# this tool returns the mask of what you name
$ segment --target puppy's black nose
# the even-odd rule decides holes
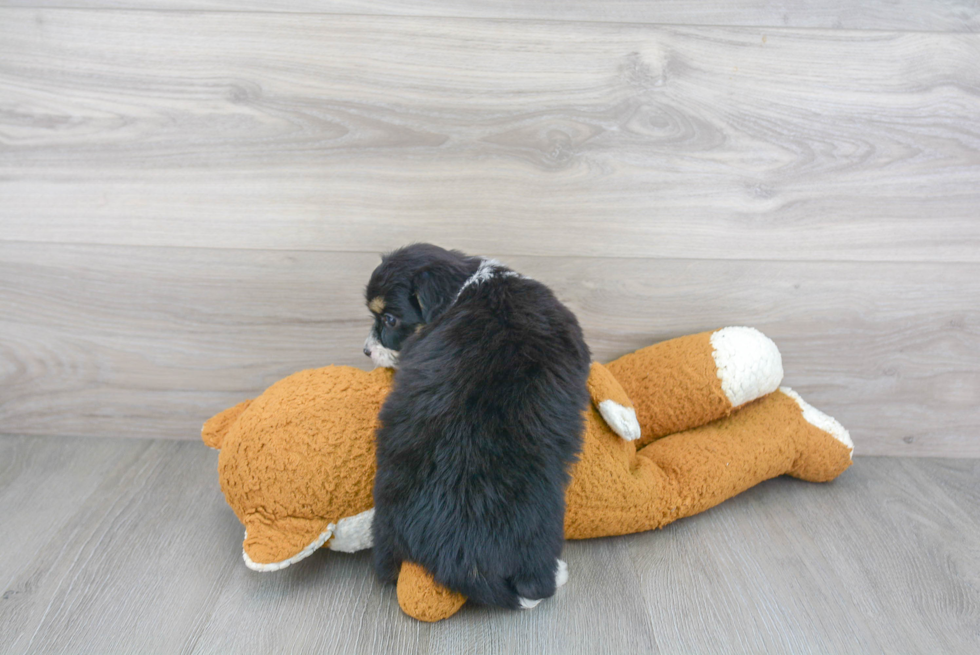
[[[367,347],[365,346],[363,349],[363,353],[367,356],[371,357],[371,350]]]

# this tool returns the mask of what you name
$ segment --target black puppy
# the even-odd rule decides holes
[[[551,595],[567,578],[567,568],[558,558],[564,541],[564,495],[570,468],[581,447],[590,354],[575,316],[543,285],[493,262],[421,243],[389,253],[371,276],[366,299],[376,321],[364,349],[378,365],[397,366],[392,389],[381,410],[377,442],[377,472],[374,489],[373,547],[375,568],[382,581],[395,582],[403,559],[423,565],[440,583],[476,601],[511,608],[529,608]]]

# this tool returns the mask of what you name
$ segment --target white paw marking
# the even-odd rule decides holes
[[[640,438],[640,426],[637,419],[635,409],[631,407],[626,407],[612,400],[607,399],[599,403],[599,411],[611,429],[619,436],[628,441],[632,441]]]
[[[556,584],[556,588],[560,588],[567,583],[569,576],[567,563],[561,559],[557,560]]]
[[[531,609],[535,607],[540,603],[542,599],[531,600],[521,597],[519,600],[520,609],[526,610]]]
[[[761,397],[776,390],[783,378],[783,370],[781,356],[774,342],[758,330],[747,327],[727,327],[713,333],[710,338],[718,376],[721,381],[723,391],[734,408]]]
[[[556,572],[555,577],[556,589],[561,587],[567,583],[569,576],[567,563],[559,558],[556,565]],[[526,598],[520,597],[519,599],[520,609],[531,609],[537,606],[543,599],[530,600]]]

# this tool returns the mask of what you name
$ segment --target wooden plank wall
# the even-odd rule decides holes
[[[226,2],[222,0],[56,0],[0,3],[0,433],[197,439],[202,420],[297,369],[333,363],[369,366],[359,349],[368,325],[360,294],[379,252],[416,240],[497,257],[554,287],[582,321],[596,358],[603,361],[658,340],[724,325],[753,324],[774,338],[784,354],[786,382],[851,429],[859,454],[980,456],[980,12],[974,2],[713,2],[415,2]]]

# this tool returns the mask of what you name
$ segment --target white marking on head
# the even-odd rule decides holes
[[[457,293],[453,301],[454,303],[466,288],[472,285],[485,282],[492,278],[499,268],[504,266],[498,260],[492,259],[483,259],[476,272],[467,279]],[[522,275],[513,271],[506,271],[501,274],[504,277],[512,277],[525,278]]]
[[[556,559],[556,565],[555,578],[556,590],[566,584],[569,578],[567,563],[560,559]],[[543,599],[528,599],[523,597],[519,597],[519,607],[524,610],[531,609],[537,606]]]
[[[483,259],[480,264],[476,272],[467,279],[457,293],[456,300],[462,292],[471,285],[481,283],[487,281],[493,274],[497,267],[501,265],[499,261],[491,259]]]
[[[370,352],[370,356],[376,367],[391,368],[397,368],[398,352],[385,347],[379,342],[372,328],[365,342],[364,348]]]

